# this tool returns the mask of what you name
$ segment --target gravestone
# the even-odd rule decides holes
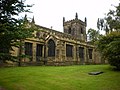
[[[87,74],[92,75],[98,75],[104,73],[101,71],[97,71],[95,72],[90,72]]]

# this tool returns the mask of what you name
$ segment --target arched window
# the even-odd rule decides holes
[[[50,39],[48,42],[48,56],[50,57],[55,56],[55,42],[54,41]]]

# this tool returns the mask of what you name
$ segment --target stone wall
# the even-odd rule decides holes
[[[32,38],[28,38],[22,42],[27,42],[32,44],[32,59],[27,58],[23,58],[22,61],[25,65],[29,64],[40,65],[66,65],[81,64],[96,63],[100,63],[99,55],[98,54],[94,49],[95,47],[93,45],[87,44],[86,39],[86,34],[85,23],[79,20],[77,20],[78,24],[77,26],[79,29],[76,30],[76,32],[74,32],[74,35],[71,35],[71,34],[59,32],[48,28],[36,25],[31,25],[33,26],[37,28],[37,29],[34,33],[34,37]],[[48,56],[49,44],[48,45],[49,40],[52,40],[54,42],[55,46],[55,56]],[[66,54],[66,45],[71,45],[72,47],[72,56],[70,57],[69,58]],[[38,57],[39,56],[36,56],[37,49],[37,44],[39,44],[43,46],[42,49],[42,56]],[[81,39],[81,34],[79,35],[80,37],[77,37],[73,36],[76,34],[77,35],[80,29],[80,27],[82,27],[84,28],[84,32],[83,39]],[[82,59],[80,58],[79,53],[79,47],[83,47],[84,49],[84,58]],[[14,48],[15,52],[11,53],[14,55],[18,55],[19,54],[19,50],[18,48]],[[89,58],[89,56],[88,49],[92,49],[92,59]],[[72,20],[70,24],[73,23],[72,29],[73,27],[74,29],[74,25],[76,21]],[[25,54],[25,49],[23,49],[22,54]],[[67,21],[64,25],[67,23],[67,25],[69,25]],[[39,61],[36,60],[39,58]],[[82,25],[84,26],[79,26]]]

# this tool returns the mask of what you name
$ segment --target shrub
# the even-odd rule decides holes
[[[116,66],[116,68],[120,70],[120,32],[111,32],[111,33],[101,37],[99,41],[98,42],[98,48],[104,58],[107,59],[110,65]]]

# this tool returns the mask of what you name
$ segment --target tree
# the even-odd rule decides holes
[[[116,66],[116,68],[120,70],[120,47],[119,49],[120,43],[120,4],[117,6],[115,6],[115,10],[110,10],[107,15],[104,19],[100,19],[102,20],[104,20],[100,25],[100,21],[99,19],[99,23],[98,26],[103,28],[101,29],[106,31],[106,35],[102,36],[99,40],[97,45],[99,50],[101,53],[103,58],[107,60],[108,60],[109,64],[115,66]],[[102,27],[103,26],[105,27]]]
[[[111,32],[111,33],[101,37],[101,38],[98,43],[98,48],[105,60],[106,59],[107,59],[110,65],[116,66],[116,68],[120,70],[120,47],[119,49],[120,43],[120,32],[114,31],[115,32]]]
[[[97,26],[98,30],[102,30],[104,26],[104,20],[103,19],[99,19],[98,17]]]
[[[30,7],[33,5],[26,5],[24,4],[25,0],[1,0],[0,3],[0,60],[4,61],[6,60],[10,60],[14,58],[11,55],[10,50],[14,50],[12,48],[13,46],[18,47],[22,46],[21,45],[21,40],[25,40],[24,39],[32,36],[33,29],[25,26],[25,22],[27,22],[23,20],[25,19],[19,19],[13,17],[20,15],[19,14],[23,12],[28,12],[31,10],[27,9],[26,8],[26,7]]]
[[[99,29],[104,30],[106,33],[107,34],[114,31],[120,31],[120,2],[118,6],[114,6],[115,8],[115,10],[111,10],[109,11],[104,19],[99,19],[97,23],[97,24],[99,28]],[[100,27],[101,27],[102,28],[100,28]]]
[[[98,39],[100,35],[99,33],[100,32],[90,28],[88,31],[88,35],[89,39],[92,44],[96,44],[95,43]]]

